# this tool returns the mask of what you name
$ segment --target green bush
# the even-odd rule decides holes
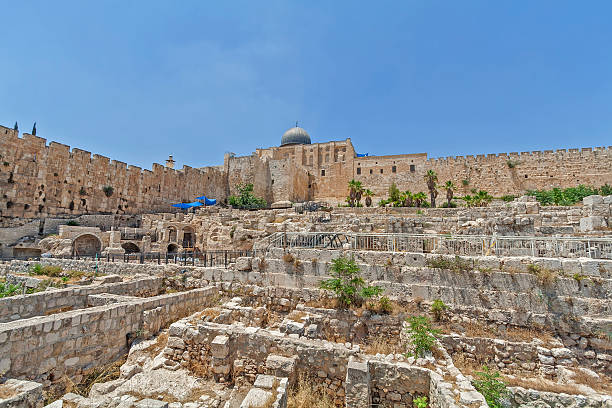
[[[236,186],[239,193],[238,195],[233,195],[228,198],[228,203],[232,206],[236,208],[243,209],[258,209],[267,207],[267,203],[264,198],[256,197],[253,192],[254,190],[253,184],[240,184]]]
[[[11,296],[18,295],[21,289],[21,286],[17,285],[9,284],[4,282],[0,282],[0,298],[8,297]]]
[[[114,188],[111,186],[104,186],[102,189],[107,198],[112,196],[114,192]]]
[[[541,205],[551,205],[570,206],[582,201],[583,198],[592,195],[600,195],[604,196],[612,194],[612,186],[606,184],[598,188],[583,185],[579,185],[576,187],[571,187],[563,189],[559,188],[554,188],[550,190],[528,190],[526,194],[530,196],[534,196]]]
[[[407,329],[411,343],[414,349],[414,354],[417,358],[422,357],[428,352],[431,352],[436,340],[436,336],[439,334],[439,330],[434,329],[431,327],[431,323],[428,317],[424,316],[412,316],[406,320],[408,321],[410,327]]]
[[[505,202],[512,202],[516,197],[517,196],[511,195],[505,195],[500,198]]]
[[[425,396],[420,396],[422,397],[414,398],[413,400],[413,404],[414,408],[427,408],[428,406],[428,398]]]
[[[30,268],[30,274],[37,275],[42,275],[52,277],[58,277],[62,274],[63,270],[60,266],[56,266],[48,265],[43,266],[37,263]]]
[[[431,312],[432,312],[436,321],[440,321],[444,316],[449,308],[441,299],[435,299],[432,304],[431,308]]]
[[[501,408],[502,406],[501,401],[508,393],[505,382],[501,380],[501,376],[499,372],[491,372],[485,364],[482,368],[483,371],[474,373],[479,379],[473,381],[473,385],[479,393],[480,392],[484,397],[489,407],[494,408]]]
[[[69,220],[66,224],[68,226],[78,226],[80,225],[77,221],[73,220]]]
[[[385,313],[389,313],[391,312],[393,308],[390,299],[386,296],[382,296],[379,300],[379,308],[381,312]]]
[[[453,201],[451,201],[450,204],[448,202],[444,202],[441,206],[441,208],[455,208],[457,207],[457,203]]]
[[[320,288],[333,291],[338,298],[341,307],[347,307],[353,305],[360,305],[363,300],[371,298],[380,295],[383,291],[381,287],[377,286],[367,286],[365,280],[361,276],[359,268],[353,259],[349,259],[342,257],[332,260],[330,274],[332,278],[325,280],[320,283]]]

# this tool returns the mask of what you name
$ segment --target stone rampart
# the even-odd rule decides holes
[[[81,380],[83,375],[95,367],[105,365],[126,353],[130,342],[138,337],[151,335],[164,326],[176,320],[202,309],[210,304],[211,300],[218,292],[213,286],[186,292],[170,294],[81,310],[70,311],[43,317],[37,317],[0,324],[0,369],[8,377],[33,380],[47,384],[59,381],[65,376],[77,383]]]

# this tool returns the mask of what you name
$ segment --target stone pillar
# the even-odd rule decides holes
[[[151,237],[147,235],[146,235],[144,236],[143,236],[141,244],[141,250],[144,254],[145,253],[151,252]]]
[[[212,370],[217,381],[221,378],[229,379],[229,374],[231,370],[229,355],[229,337],[221,335],[215,337],[211,343],[211,352],[212,356],[211,361]]]
[[[357,361],[354,357],[350,357],[347,367],[347,374],[345,384],[345,404],[346,408],[353,408],[370,407],[370,375],[367,361],[363,362]]]

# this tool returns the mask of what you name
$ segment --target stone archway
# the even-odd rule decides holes
[[[126,242],[121,245],[122,247],[125,251],[125,253],[139,253],[140,251],[140,249],[135,243],[131,242]]]
[[[97,236],[90,234],[83,234],[74,239],[72,246],[74,255],[83,256],[89,256],[101,253],[102,244],[100,240]]]
[[[169,244],[167,248],[167,253],[177,253],[178,251],[178,246],[175,244]]]
[[[195,234],[193,228],[192,228],[188,226],[183,229],[183,242],[182,246],[185,248],[193,248],[195,244]]]

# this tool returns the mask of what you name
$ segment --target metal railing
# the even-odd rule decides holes
[[[564,237],[487,236],[481,235],[425,234],[387,234],[332,232],[276,232],[255,245],[258,251],[274,248],[296,248],[343,249],[400,252],[433,253],[458,255],[481,256],[493,255],[504,256],[559,257],[568,258],[587,257],[597,259],[612,259],[612,238]]]
[[[119,262],[143,264],[145,263],[168,264],[174,264],[204,267],[222,267],[227,268],[231,263],[235,263],[237,258],[254,256],[252,251],[223,250],[199,252],[184,251],[173,253],[127,253],[119,255],[102,255],[98,254],[57,256],[50,257],[32,256],[0,257],[0,261],[6,262],[12,260],[39,261],[42,259],[66,259],[96,261],[111,262]]]

